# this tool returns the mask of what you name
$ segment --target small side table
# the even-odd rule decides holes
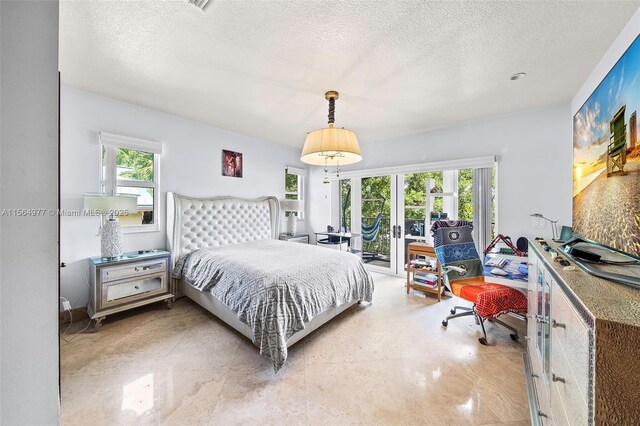
[[[94,257],[90,259],[90,271],[91,275],[90,298],[88,309],[88,314],[94,322],[94,332],[98,329],[106,316],[119,312],[155,302],[164,301],[170,310],[174,298],[170,283],[171,254],[163,250],[150,250],[142,253],[136,252],[127,253],[116,259],[108,259],[100,257]]]
[[[362,234],[347,232],[315,232],[316,240],[316,245],[321,245],[329,248],[333,248],[342,251],[346,251],[359,256],[362,257],[363,250],[353,248],[353,243],[357,238],[361,238]],[[326,237],[325,239],[321,239],[320,237]]]
[[[309,244],[309,234],[296,234],[292,235],[288,234],[280,234],[279,236],[279,240],[301,243]]]
[[[408,295],[411,289],[418,290],[427,293],[436,294],[439,302],[443,293],[445,288],[442,284],[442,271],[441,266],[437,259],[434,248],[424,243],[409,243],[407,253],[407,282],[406,286]],[[416,281],[415,276],[416,272],[421,273],[428,273],[436,275],[436,286],[432,287]],[[413,262],[418,256],[422,256],[435,259],[436,261],[436,269],[426,266],[413,266]]]

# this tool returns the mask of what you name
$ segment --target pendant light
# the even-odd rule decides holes
[[[329,103],[328,127],[310,132],[307,134],[303,150],[300,158],[302,162],[313,165],[324,166],[327,174],[329,166],[336,166],[336,176],[339,178],[340,165],[347,165],[356,163],[362,160],[361,153],[357,138],[354,132],[343,128],[334,128],[334,122],[335,102],[339,96],[338,91],[329,91],[325,93],[325,98]],[[326,175],[324,182],[328,184],[329,180]]]

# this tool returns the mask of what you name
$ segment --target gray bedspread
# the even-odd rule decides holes
[[[210,293],[237,314],[239,320],[248,325],[253,331],[253,343],[258,346],[262,355],[272,360],[276,372],[281,368],[287,357],[287,341],[296,332],[306,327],[305,323],[328,309],[356,300],[372,301],[374,286],[371,276],[358,256],[348,253],[310,245],[269,239],[225,246],[217,248],[196,250],[180,258],[173,271],[173,277],[181,279],[201,291]]]

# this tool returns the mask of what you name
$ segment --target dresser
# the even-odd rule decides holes
[[[640,290],[598,278],[586,273],[573,264],[567,269],[553,260],[551,253],[544,250],[537,241],[529,241],[529,265],[527,331],[527,351],[524,356],[532,423],[546,425],[576,425],[611,424],[630,425],[640,424],[640,311]],[[640,273],[640,267],[634,267],[634,273]],[[555,250],[558,244],[548,243]]]
[[[94,332],[100,327],[103,320],[109,315],[147,304],[164,301],[170,309],[174,296],[171,290],[170,274],[171,262],[171,254],[163,250],[149,250],[145,251],[128,253],[117,259],[107,259],[99,257],[90,258],[90,300],[87,312],[94,323]]]

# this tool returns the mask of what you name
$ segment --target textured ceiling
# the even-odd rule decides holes
[[[301,147],[307,131],[326,126],[327,105],[323,93],[332,88],[342,94],[336,104],[336,125],[354,129],[362,143],[454,124],[460,122],[570,100],[640,4],[639,1],[464,2],[370,1],[213,1],[205,13],[183,0],[170,1],[60,1],[60,70],[64,84],[274,142]],[[522,71],[528,74],[524,80],[510,81],[509,75]]]

